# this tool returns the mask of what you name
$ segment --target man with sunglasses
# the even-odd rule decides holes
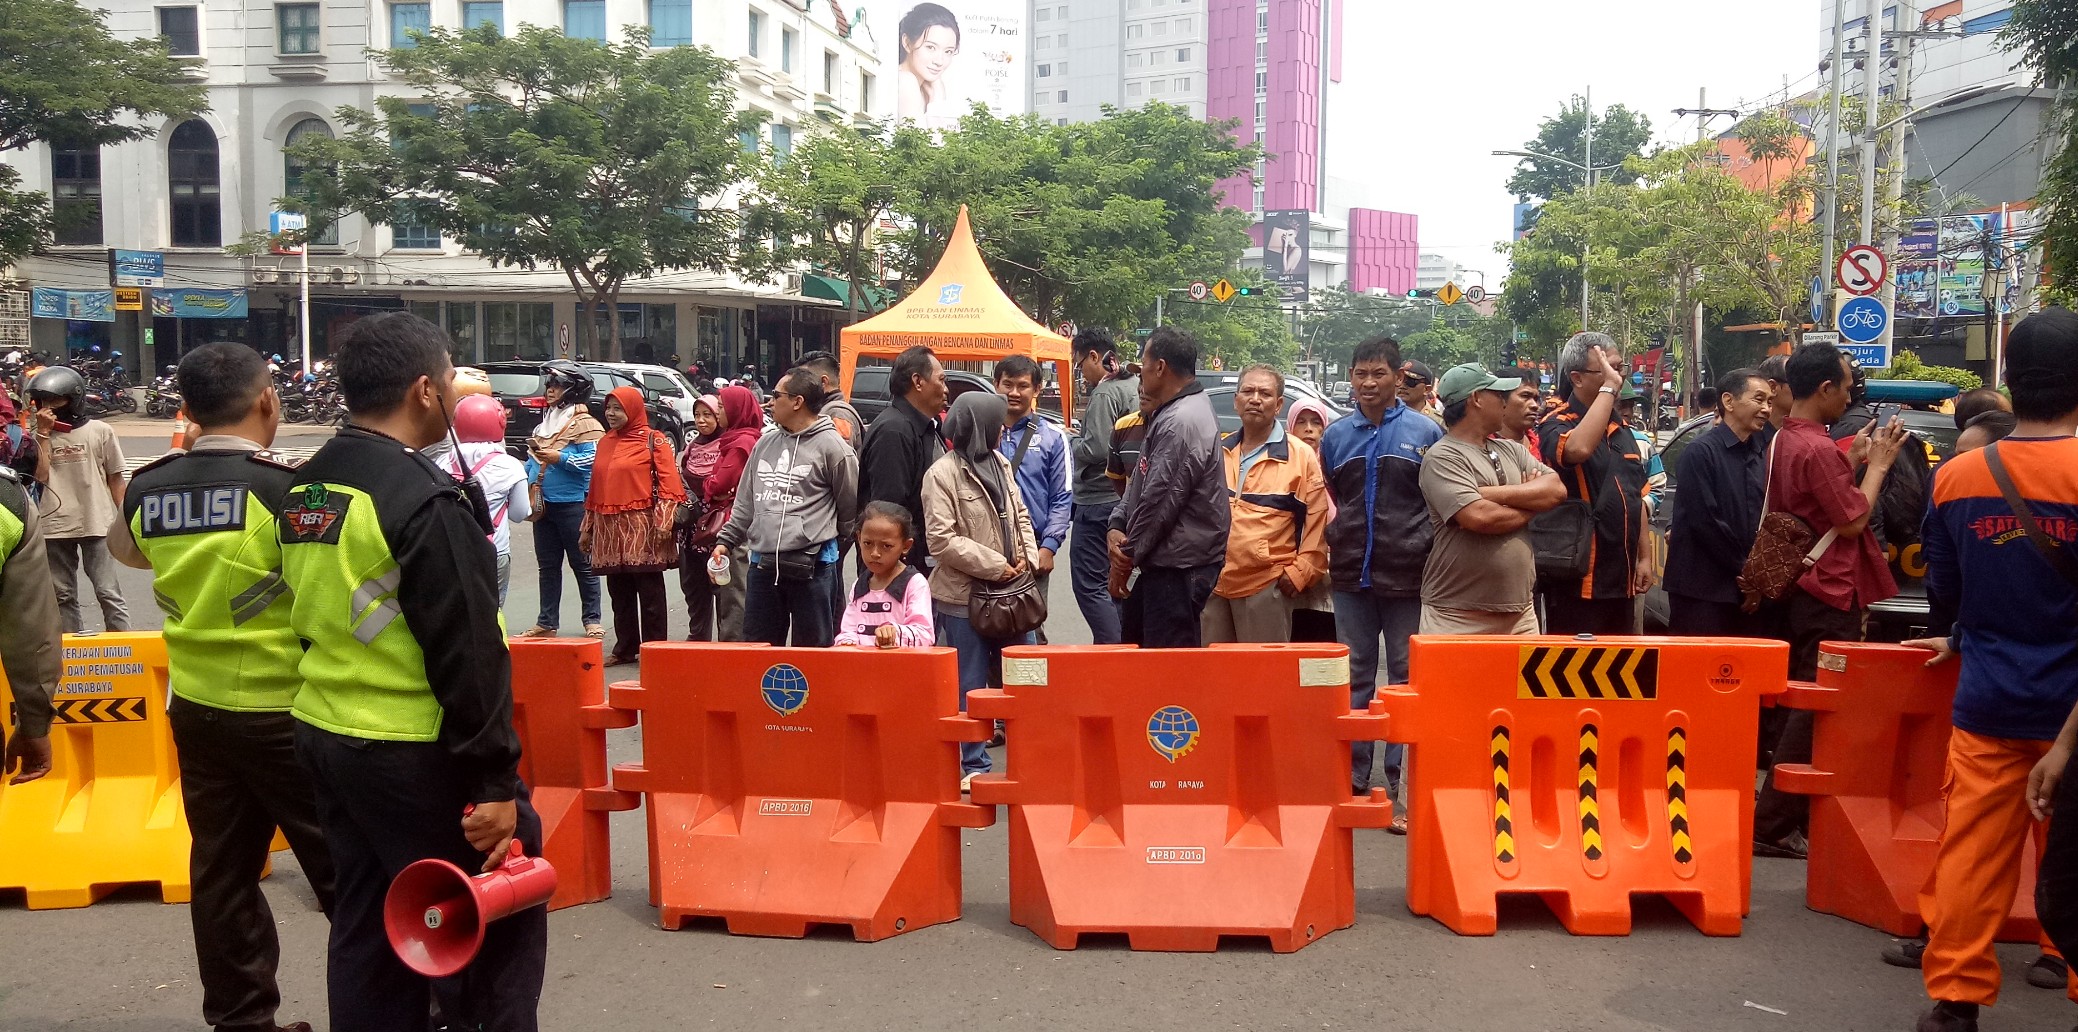
[[[1536,560],[1525,530],[1532,516],[1562,503],[1567,492],[1559,476],[1516,441],[1496,437],[1507,425],[1511,394],[1523,386],[1521,379],[1498,377],[1471,362],[1445,372],[1438,392],[1444,407],[1445,436],[1430,447],[1421,466],[1419,481],[1435,536],[1424,574],[1420,634],[1536,634],[1539,629],[1533,606]]]

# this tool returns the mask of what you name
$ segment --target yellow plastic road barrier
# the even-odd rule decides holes
[[[52,773],[34,783],[0,788],[0,890],[25,889],[29,909],[83,908],[124,884],[157,883],[165,903],[181,903],[190,900],[189,857],[190,835],[183,809],[173,742],[167,718],[167,653],[159,633],[122,632],[64,636],[64,676],[54,700]]]

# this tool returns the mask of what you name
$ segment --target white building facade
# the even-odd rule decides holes
[[[849,24],[828,5],[776,0],[326,0],[304,2],[110,0],[107,19],[117,38],[164,37],[206,89],[209,110],[191,121],[161,125],[146,139],[87,151],[40,145],[0,157],[20,170],[28,188],[49,191],[62,226],[55,245],[11,270],[20,286],[94,293],[110,290],[109,248],[163,253],[166,281],[143,311],[115,311],[111,322],[55,316],[101,314],[99,298],[67,296],[70,306],[30,322],[33,347],[58,354],[99,344],[125,351],[134,370],[163,365],[200,343],[228,339],[287,354],[298,344],[299,258],[236,258],[223,251],[247,234],[267,231],[276,199],[293,193],[299,170],[282,149],[305,135],[343,132],[337,108],[373,109],[376,97],[409,95],[366,51],[408,44],[410,29],[495,24],[510,33],[525,24],[559,28],[569,35],[618,41],[627,25],[650,27],[653,46],[700,44],[735,62],[738,104],[765,114],[762,142],[783,154],[812,121],[884,118],[893,101],[871,42],[849,39]],[[351,214],[310,247],[314,352],[355,317],[383,310],[410,310],[441,323],[454,338],[457,361],[537,360],[576,353],[578,303],[559,270],[495,269],[426,226],[378,225]],[[834,345],[840,304],[802,294],[803,276],[763,285],[688,271],[628,283],[619,300],[623,358],[677,360],[728,373],[750,363],[770,372],[807,350]]]
[[[1099,119],[1104,106],[1131,108],[1158,101],[1186,108],[1198,119],[1206,116],[1207,0],[1028,0],[1031,35],[1031,111],[1056,124]]]

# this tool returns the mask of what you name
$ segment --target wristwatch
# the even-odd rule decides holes
[[[1615,387],[1605,385],[1600,387],[1598,393],[1603,394],[1614,395],[1618,393]]]

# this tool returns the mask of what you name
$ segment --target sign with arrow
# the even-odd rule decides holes
[[[1839,258],[1836,267],[1836,281],[1841,289],[1856,296],[1866,296],[1878,292],[1884,284],[1887,274],[1887,260],[1881,251],[1872,246],[1863,244],[1848,248]]]

